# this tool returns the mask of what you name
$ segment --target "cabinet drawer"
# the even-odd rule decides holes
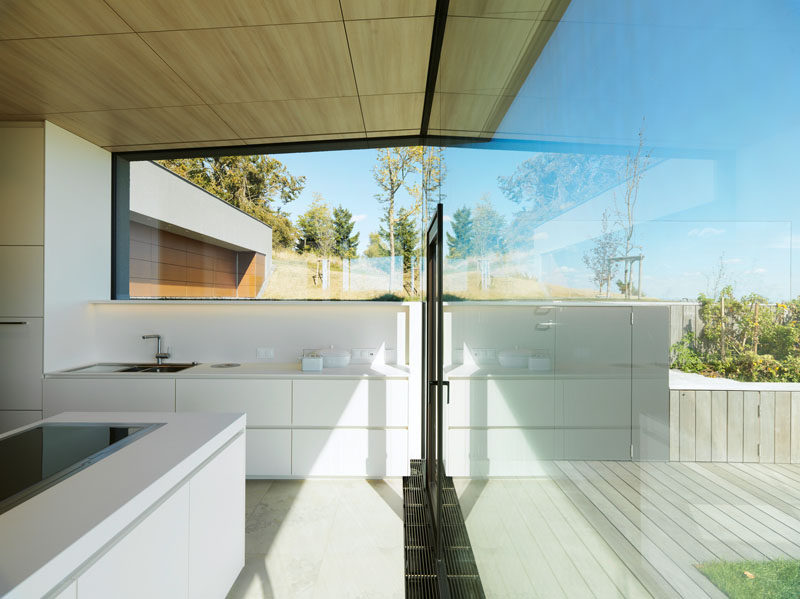
[[[135,412],[158,411],[175,412],[175,379],[81,379],[49,378],[44,380],[44,416],[49,417],[67,411],[126,411]]]
[[[301,430],[295,429],[292,434],[292,474],[298,476],[314,475],[321,476],[400,476],[405,474],[407,469],[407,432],[401,429],[389,430],[347,429],[319,430]]]
[[[565,427],[630,427],[631,421],[631,382],[630,378],[613,380],[565,380],[563,384],[564,396],[563,394],[564,423]]]
[[[0,246],[0,279],[3,283],[0,287],[0,316],[7,317],[43,317],[43,246]]]
[[[313,380],[295,380],[293,384],[293,425],[297,426],[395,427],[406,427],[408,422],[407,381],[372,379],[368,380],[341,380],[335,381]]]
[[[554,382],[550,380],[488,380],[475,379],[466,381],[452,381],[450,390],[451,396],[448,412],[448,424],[452,427],[512,426],[510,427],[551,426],[555,424]]]
[[[26,318],[19,320],[0,318],[0,354],[3,358],[0,362],[0,410],[42,410],[43,318]],[[16,322],[23,322],[27,324],[12,324]]]
[[[177,379],[176,384],[176,411],[242,412],[247,414],[247,426],[289,426],[291,422],[291,381],[287,380],[197,379]]]
[[[287,476],[292,474],[291,462],[292,458],[292,432],[287,429],[247,429],[246,436],[246,476],[264,477],[279,476]]]

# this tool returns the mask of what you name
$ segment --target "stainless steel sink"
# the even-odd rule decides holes
[[[100,363],[68,370],[64,372],[77,373],[95,374],[112,373],[174,373],[179,372],[197,365],[197,362],[191,363],[166,363],[162,364],[150,363]]]

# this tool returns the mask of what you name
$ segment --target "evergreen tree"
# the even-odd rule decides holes
[[[334,254],[342,259],[348,259],[356,257],[360,234],[358,233],[353,234],[353,229],[355,225],[351,212],[340,205],[333,210],[334,248]]]
[[[472,230],[473,225],[470,208],[463,207],[455,211],[451,225],[453,232],[452,236],[449,232],[446,235],[448,247],[448,257],[457,259],[469,257],[472,252],[473,231]]]

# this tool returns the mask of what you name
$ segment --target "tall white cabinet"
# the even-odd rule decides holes
[[[0,340],[0,414],[0,433],[40,419],[42,415],[44,263],[44,123],[6,122],[0,126],[0,212],[3,216],[0,220]]]

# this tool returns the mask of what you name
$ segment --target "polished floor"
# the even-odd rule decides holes
[[[800,558],[800,465],[752,464],[595,462],[542,462],[544,475],[536,478],[454,480],[486,596],[492,598],[631,598],[725,597],[695,566],[702,562],[717,560]],[[247,481],[246,565],[228,597],[235,598],[286,597],[403,598],[403,540],[401,479],[380,480]]]
[[[378,480],[248,480],[246,488],[246,514],[245,567],[229,593],[228,598],[402,598],[404,594],[404,568],[402,502],[402,479]]]

